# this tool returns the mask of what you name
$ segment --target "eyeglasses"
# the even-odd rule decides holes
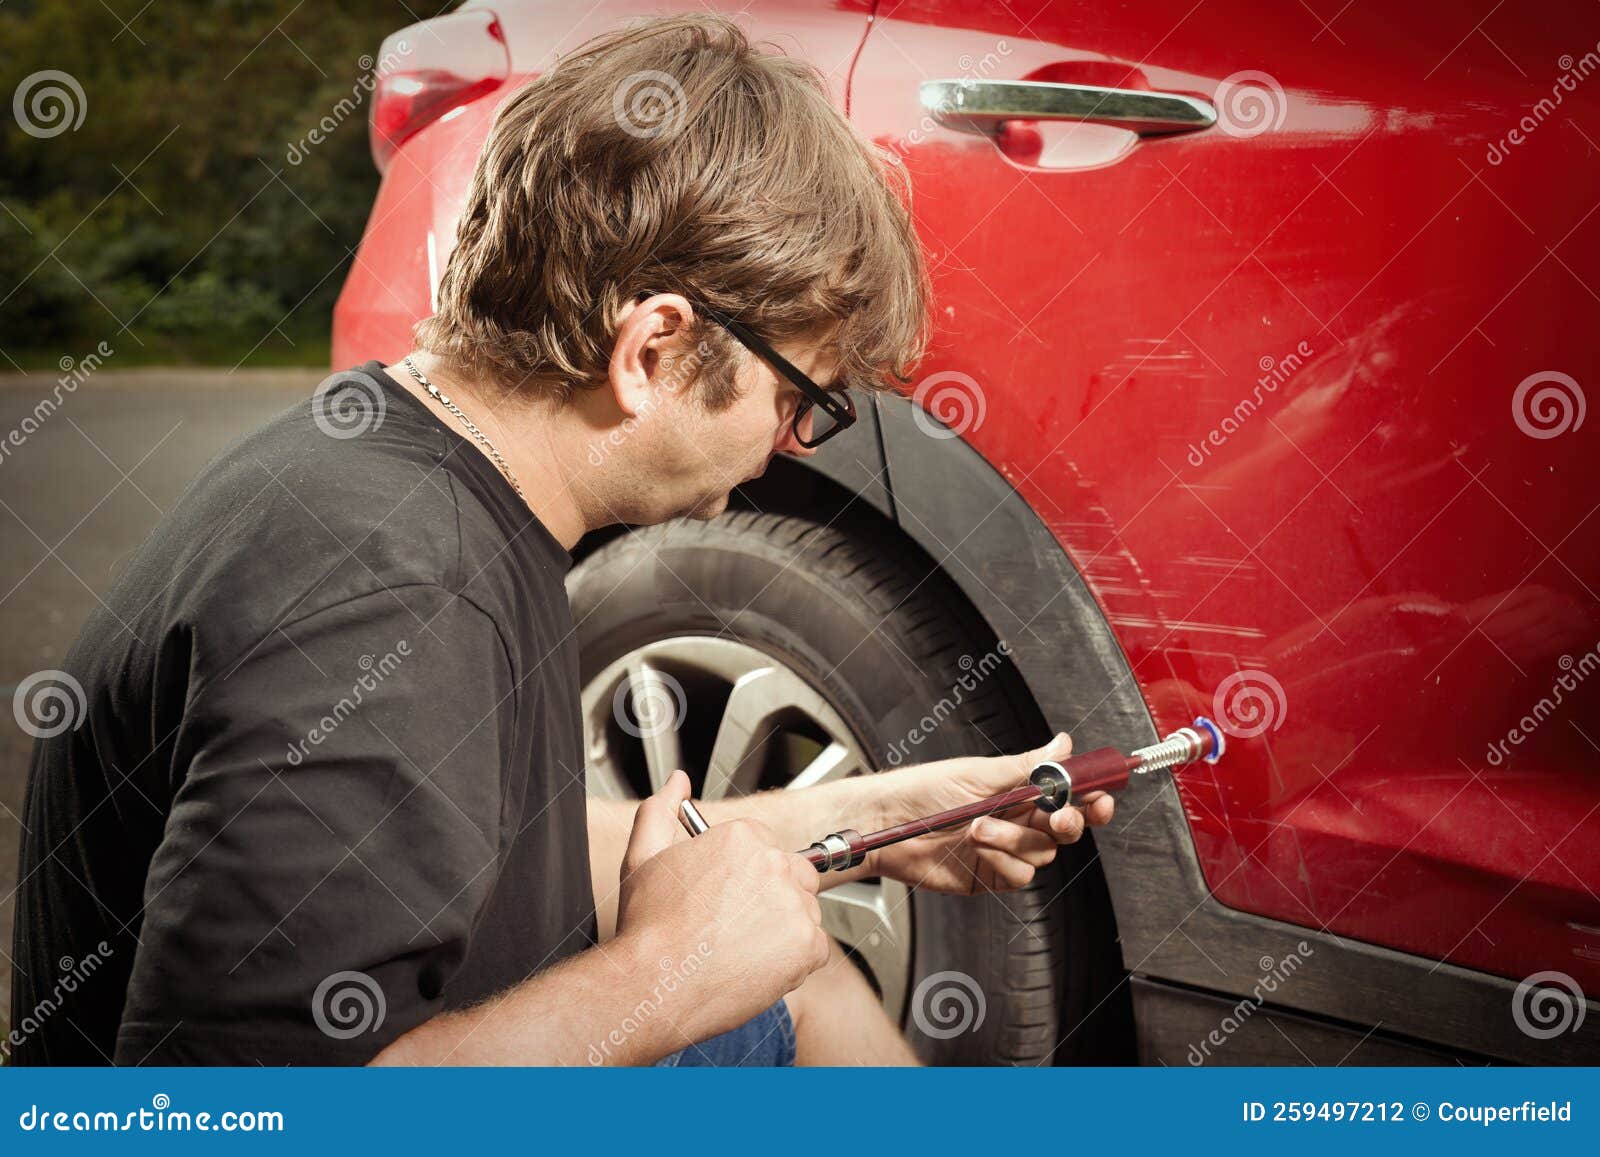
[[[814,448],[856,422],[855,404],[845,390],[827,390],[818,385],[741,322],[709,306],[696,304],[704,315],[721,327],[753,353],[765,361],[799,390],[802,395],[793,420],[794,439],[804,448]]]

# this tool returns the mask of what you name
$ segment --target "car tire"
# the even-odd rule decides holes
[[[644,648],[672,648],[667,640],[712,640],[758,651],[818,690],[859,742],[870,771],[961,755],[1013,753],[1041,743],[1048,735],[1006,651],[934,563],[908,543],[888,538],[885,525],[820,524],[801,517],[735,509],[711,522],[679,521],[623,533],[582,558],[567,580],[580,648],[580,677],[585,686]],[[1017,892],[960,897],[911,892],[909,974],[899,982],[902,1025],[920,1057],[937,1064],[1040,1064],[1080,1058],[1085,1039],[1061,1048],[1064,1022],[1075,1026],[1093,998],[1093,968],[1115,950],[1103,885],[1087,838]],[[607,760],[606,745],[625,741],[602,715],[610,688],[602,688],[591,718],[586,718],[592,791],[596,760]],[[647,792],[635,767],[630,795]]]

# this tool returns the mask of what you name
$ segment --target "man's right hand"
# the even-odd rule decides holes
[[[663,975],[693,973],[676,989],[691,999],[674,1002],[668,1010],[678,1028],[696,1043],[742,1024],[796,988],[829,958],[829,940],[821,925],[818,873],[804,857],[783,849],[770,829],[755,820],[737,820],[715,825],[696,839],[679,838],[678,806],[691,795],[689,778],[681,769],[639,806],[622,865],[618,912],[618,938],[636,945],[644,961],[659,962]]]

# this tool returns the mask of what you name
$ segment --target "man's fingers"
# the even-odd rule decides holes
[[[1113,816],[1115,804],[1113,797],[1103,792],[1096,792],[1085,795],[1080,805],[1089,826],[1103,826],[1109,823]]]
[[[623,861],[624,878],[645,862],[671,845],[681,827],[677,816],[679,805],[690,796],[690,780],[684,771],[676,770],[656,792],[644,800],[637,809]]]
[[[1059,732],[1051,740],[1039,748],[1022,754],[1018,759],[1021,765],[1021,773],[1024,777],[1035,767],[1044,762],[1058,762],[1070,756],[1072,749],[1072,741],[1069,733]]]
[[[1012,754],[958,758],[926,766],[930,768],[943,768],[949,773],[956,774],[964,789],[972,790],[980,796],[992,794],[1025,784],[1031,771],[1042,763],[1062,761],[1072,752],[1072,741],[1067,733],[1061,732],[1039,748]]]
[[[1048,824],[1051,834],[1057,843],[1073,843],[1082,837],[1085,825],[1083,813],[1076,807],[1066,807],[1049,815]]]
[[[1010,854],[1035,866],[1044,866],[1052,861],[1056,852],[1056,842],[1044,832],[1037,829],[994,817],[987,817],[975,821],[971,826],[971,836],[976,844]]]
[[[1105,826],[1113,818],[1115,804],[1114,798],[1105,792],[1090,792],[1071,806],[1052,813],[1041,812],[1029,817],[1029,823],[1047,830],[1056,843],[1073,843],[1081,838],[1086,826]]]
[[[980,846],[977,850],[977,875],[984,885],[994,891],[1008,891],[1020,889],[1031,883],[1036,869],[1033,865],[1010,854],[996,849]]]
[[[814,894],[820,891],[821,875],[809,861],[800,855],[793,855],[789,857],[793,875],[797,883],[805,890]]]

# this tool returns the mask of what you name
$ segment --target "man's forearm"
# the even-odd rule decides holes
[[[688,999],[684,988],[664,993],[658,979],[662,954],[628,936],[575,956],[504,993],[468,1009],[440,1015],[408,1031],[382,1051],[371,1063],[378,1065],[647,1065],[691,1043]]]
[[[758,820],[773,830],[785,847],[798,851],[826,834],[846,828],[868,831],[877,826],[884,786],[873,776],[856,776],[797,790],[777,789],[714,801],[701,801],[698,806],[709,823],[716,823],[741,818]]]

